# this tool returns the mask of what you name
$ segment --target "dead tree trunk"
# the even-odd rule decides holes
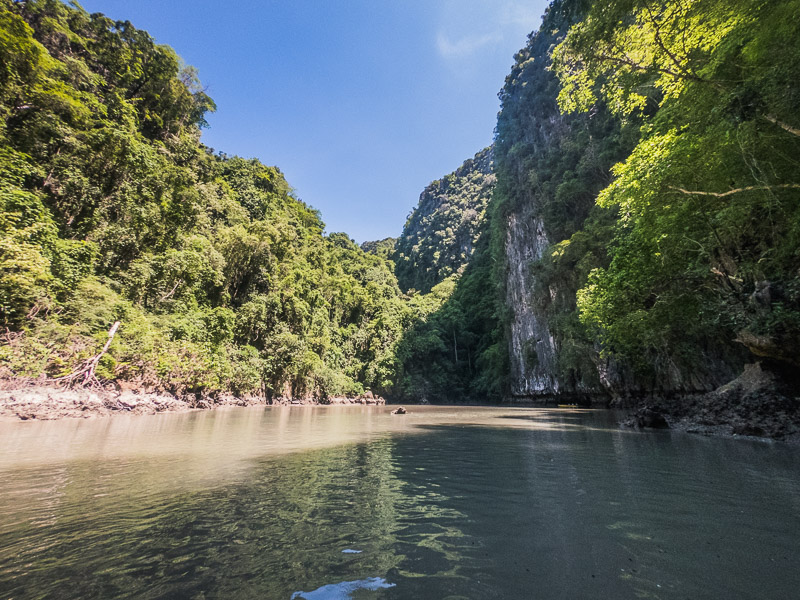
[[[53,379],[50,381],[63,383],[68,387],[84,387],[88,386],[97,387],[101,385],[96,376],[95,371],[102,357],[106,354],[121,323],[120,321],[116,321],[109,330],[107,339],[100,353],[84,361],[80,367],[68,375]]]

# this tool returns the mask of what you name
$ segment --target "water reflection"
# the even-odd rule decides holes
[[[0,425],[0,598],[362,598],[643,598],[792,597],[798,585],[800,517],[800,451],[780,445],[700,438],[677,434],[641,434],[617,429],[608,413],[514,409],[424,409],[393,418],[386,409],[248,410],[88,422]]]
[[[325,585],[311,592],[305,592],[301,591],[293,593],[290,599],[313,600],[348,600],[352,598],[354,593],[361,590],[374,591],[395,587],[395,584],[391,584],[382,578],[375,577],[362,580],[341,582],[341,583]]]

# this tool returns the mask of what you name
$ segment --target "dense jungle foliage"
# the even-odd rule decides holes
[[[800,364],[800,186],[796,175],[800,151],[799,2],[688,0],[682,2],[555,0],[519,55],[502,91],[494,149],[496,184],[482,238],[463,276],[433,288],[445,300],[405,337],[399,348],[405,383],[418,395],[497,397],[506,396],[508,311],[503,288],[511,270],[505,249],[507,220],[514,213],[541,220],[551,245],[542,258],[524,266],[534,274],[530,295],[543,310],[556,341],[559,377],[563,385],[603,391],[600,369],[612,357],[619,368],[633,372],[639,386],[662,386],[708,369],[722,368],[734,374],[746,360],[758,359],[793,370]]]
[[[560,378],[599,387],[598,367],[608,356],[627,365],[649,382],[659,368],[674,380],[703,362],[722,361],[736,369],[747,356],[797,366],[800,358],[800,189],[796,175],[800,144],[800,111],[798,2],[689,0],[680,2],[556,0],[548,10],[542,26],[519,56],[502,92],[495,147],[497,188],[492,205],[501,234],[506,215],[518,211],[542,219],[551,245],[541,260],[530,262],[536,285],[530,292],[544,308],[558,345]]]
[[[401,398],[460,401],[465,399],[499,401],[502,397],[507,370],[507,350],[499,316],[502,309],[490,241],[490,204],[495,185],[493,162],[493,147],[489,147],[479,152],[451,174],[430,184],[421,194],[418,205],[409,217],[392,255],[401,289],[408,290],[410,308],[415,316],[412,327],[406,331],[397,348],[399,371],[395,395]]]
[[[534,275],[530,297],[542,308],[557,344],[559,378],[600,389],[598,366],[610,358],[644,375],[658,363],[674,373],[716,355],[738,368],[748,355],[794,368],[800,365],[800,43],[800,0],[554,1],[505,80],[494,145],[424,191],[401,236],[357,246],[346,234],[326,234],[319,214],[297,198],[277,167],[212,152],[199,141],[206,114],[215,109],[192,68],[136,27],[53,0],[0,1],[0,377],[56,378],[71,372],[103,345],[115,320],[122,324],[96,371],[101,378],[178,392],[310,396],[356,395],[370,390],[404,399],[500,399],[508,393],[509,332],[507,228],[511,214],[541,221],[550,244],[543,256],[523,266]]]
[[[390,388],[395,371],[394,347],[409,316],[390,266],[384,258],[364,253],[344,234],[323,235],[324,226],[317,212],[298,200],[278,169],[250,160],[213,154],[199,142],[205,114],[215,108],[190,67],[184,67],[176,54],[127,22],[116,22],[55,0],[0,1],[0,322],[4,330],[0,359],[4,376],[57,377],[66,374],[101,347],[114,320],[123,323],[96,373],[103,378],[133,380],[145,386],[179,392],[230,391],[240,394],[329,396]]]
[[[521,50],[500,94],[501,105],[493,150],[493,185],[472,260],[461,275],[436,286],[431,296],[441,295],[440,307],[419,321],[403,340],[398,351],[406,386],[414,396],[461,398],[465,396],[500,399],[508,394],[509,352],[509,309],[506,305],[506,279],[510,270],[505,248],[509,215],[518,211],[527,219],[542,218],[554,249],[539,260],[523,266],[535,272],[536,287],[528,291],[545,310],[560,347],[559,366],[562,378],[581,379],[586,385],[597,385],[595,336],[580,322],[575,296],[592,269],[608,263],[606,247],[611,241],[615,212],[595,205],[597,194],[613,180],[609,168],[626,157],[635,144],[638,134],[636,123],[624,126],[602,107],[590,116],[564,116],[558,106],[559,81],[551,70],[550,52],[557,41],[585,12],[589,3],[557,2],[550,7],[539,30],[531,34],[527,46]],[[423,220],[413,214],[405,227]],[[444,220],[435,212],[425,220]],[[430,268],[431,259],[423,263]]]
[[[559,82],[552,70],[551,49],[585,13],[589,2],[557,1],[550,6],[540,29],[530,36],[527,46],[520,51],[500,93],[502,107],[498,119],[495,144],[498,185],[493,202],[496,227],[495,236],[501,240],[510,215],[517,213],[527,220],[540,219],[551,246],[540,259],[524,266],[532,272],[535,287],[527,291],[541,307],[558,345],[557,364],[559,379],[572,387],[581,384],[588,387],[598,387],[595,336],[580,323],[576,307],[576,293],[592,269],[607,265],[607,249],[616,215],[614,211],[596,205],[597,194],[612,181],[611,166],[625,158],[638,139],[638,121],[624,123],[617,119],[600,103],[591,114],[563,115],[558,106]],[[504,249],[497,263],[509,269]],[[528,360],[537,360],[532,352]]]
[[[433,287],[429,294],[412,294],[409,302],[416,316],[411,328],[404,334],[397,348],[397,357],[400,367],[396,392],[397,397],[435,401],[501,401],[505,393],[508,369],[508,346],[502,326],[504,308],[499,296],[501,288],[497,280],[497,273],[491,245],[489,215],[476,244],[474,254],[462,273],[451,275]]]
[[[601,341],[605,350],[632,358],[662,354],[681,362],[696,360],[705,345],[722,346],[740,342],[755,356],[800,367],[800,180],[797,175],[800,141],[800,3],[796,0],[698,0],[654,3],[646,0],[628,0],[595,4],[554,51],[555,69],[562,85],[558,100],[562,110],[591,113],[602,103],[622,122],[641,120],[640,141],[627,158],[613,168],[614,181],[599,194],[598,206],[617,211],[609,264],[592,270],[577,297],[582,321]]]
[[[390,260],[395,250],[398,238],[389,237],[381,240],[373,241],[368,241],[361,244],[360,248],[365,252]]]
[[[493,153],[491,147],[483,150],[467,161],[456,171],[439,180],[432,182],[421,194],[418,205],[410,215],[396,244],[393,256],[398,283],[404,291],[413,289],[423,293],[429,293],[431,288],[451,275],[462,272],[473,254],[477,240],[484,229],[486,208],[494,188]]]

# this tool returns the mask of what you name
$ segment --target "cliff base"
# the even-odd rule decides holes
[[[702,434],[763,437],[800,444],[800,377],[783,366],[764,363],[754,363],[746,366],[744,371],[738,378],[708,394],[660,400],[651,400],[639,406],[633,414],[621,424],[625,426],[643,428],[662,428],[666,427]]]

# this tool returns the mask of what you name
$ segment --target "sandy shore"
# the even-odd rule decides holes
[[[162,393],[147,393],[135,390],[73,389],[34,384],[7,384],[0,391],[0,420],[50,420],[66,418],[94,418],[125,414],[135,414],[139,415],[209,409],[226,406],[248,406],[269,404],[264,398],[254,397],[237,398],[232,395],[222,395],[211,398],[197,398],[193,395],[187,395],[182,398]],[[371,396],[355,398],[330,398],[325,400],[280,398],[272,402],[273,405],[385,405],[385,400]]]

